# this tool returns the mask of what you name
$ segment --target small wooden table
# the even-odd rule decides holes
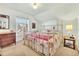
[[[65,39],[64,37],[64,47],[68,47],[74,49],[75,49],[75,39],[69,39],[71,38]]]

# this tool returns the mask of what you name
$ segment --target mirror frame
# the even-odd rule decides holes
[[[8,22],[7,21],[8,25],[8,28],[0,28],[1,29],[9,29],[9,26],[10,22],[9,24],[10,18],[10,16],[6,15],[0,14],[0,17],[7,18]]]

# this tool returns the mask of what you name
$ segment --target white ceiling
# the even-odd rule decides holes
[[[10,8],[16,10],[23,12],[27,14],[29,14],[35,17],[36,19],[37,20],[41,22],[42,22],[50,20],[54,20],[52,19],[56,20],[54,19],[68,20],[76,19],[79,15],[79,4],[70,4],[64,3],[66,4],[62,3],[64,4],[58,3],[60,4],[56,3],[58,4],[54,3],[41,3],[43,4],[40,3],[38,8],[36,10],[32,8],[32,7],[31,3],[5,3],[7,4],[3,3],[5,4],[0,4],[1,6],[5,6]]]

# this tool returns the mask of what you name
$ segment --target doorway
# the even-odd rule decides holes
[[[24,39],[26,33],[28,32],[29,26],[28,20],[25,18],[17,18],[16,21],[16,42],[18,42]]]

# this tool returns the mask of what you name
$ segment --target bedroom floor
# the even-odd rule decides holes
[[[32,50],[28,47],[24,45],[23,46],[23,42],[20,42],[15,45],[14,44],[10,46],[3,48],[0,52],[2,56],[41,56],[39,54]],[[55,56],[78,56],[79,55],[78,51],[68,48],[64,47],[60,47],[62,48],[59,48],[55,54]]]
[[[15,45],[12,45],[8,47],[3,48],[1,52],[1,55],[4,56],[39,56],[39,54],[38,54],[26,46],[23,45],[23,42],[20,42]]]

